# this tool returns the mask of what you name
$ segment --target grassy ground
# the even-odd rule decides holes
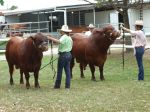
[[[54,84],[53,75],[54,73],[49,65],[45,68],[40,71],[39,81],[41,86],[41,89],[34,89],[34,79],[32,74],[30,80],[31,88],[27,90],[24,85],[19,85],[19,74],[18,70],[15,71],[14,78],[15,85],[10,87],[9,82],[9,78],[8,67],[6,61],[1,61],[0,64],[0,112],[149,112],[150,110],[150,73],[149,69],[150,65],[150,61],[149,54],[145,53],[144,59],[145,71],[145,81],[137,81],[137,67],[135,59],[132,53],[125,55],[125,67],[123,72],[122,66],[122,62],[121,53],[117,53],[113,52],[110,56],[109,54],[105,65],[104,70],[105,81],[99,81],[99,75],[98,68],[96,68],[96,77],[97,81],[95,82],[90,80],[91,76],[90,71],[88,66],[85,72],[85,79],[81,79],[79,73],[80,75],[78,64],[75,66],[73,71],[74,77],[71,84],[71,89],[67,90],[64,88],[65,84],[64,79],[65,81],[65,74],[63,78],[61,88],[62,89],[56,90],[52,89]],[[49,62],[50,57],[46,56],[43,59],[43,66]],[[54,64],[56,69],[56,61]]]

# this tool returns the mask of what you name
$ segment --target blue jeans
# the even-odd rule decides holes
[[[144,80],[144,72],[143,61],[144,47],[136,47],[135,49],[136,53],[137,54],[135,54],[138,66],[139,71],[138,76],[138,80]]]
[[[55,88],[60,88],[62,76],[63,68],[64,68],[66,76],[65,84],[65,88],[70,88],[71,73],[70,70],[70,62],[72,57],[70,52],[66,52],[62,53],[59,53],[59,56],[57,66],[57,75],[55,83],[55,87],[54,85]]]

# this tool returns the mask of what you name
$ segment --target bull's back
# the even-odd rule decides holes
[[[75,51],[77,50],[78,51],[81,51],[85,49],[85,47],[88,42],[87,39],[89,38],[85,38],[85,35],[78,33],[76,35],[75,33],[72,37],[73,43],[73,51],[76,53],[79,53]],[[80,53],[81,53],[82,52],[80,52]]]
[[[89,38],[85,38],[85,36],[81,34],[75,34],[73,38],[73,46],[72,53],[74,58],[76,58],[76,61],[80,63],[91,63],[97,66],[102,65],[105,61],[107,57],[107,51],[106,53],[102,52],[101,53],[97,46],[92,40],[89,36]]]
[[[18,56],[19,52],[18,54],[19,50],[17,49],[20,49],[20,46],[23,40],[21,37],[12,37],[8,42],[6,46],[6,50],[5,55],[6,55],[6,59],[8,62],[9,63],[13,64],[14,65],[18,64]]]
[[[85,35],[81,34],[74,34],[72,38],[73,40],[73,44],[72,53],[74,57],[78,60],[84,60],[85,58],[85,53],[86,49],[89,44],[88,45],[89,39],[90,38],[86,38]]]
[[[75,34],[71,36],[74,42],[75,41],[81,39],[87,38],[85,37],[87,36],[82,33],[75,33]]]

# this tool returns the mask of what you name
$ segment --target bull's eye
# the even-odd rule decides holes
[[[42,41],[38,44],[41,45],[45,42],[43,41]]]
[[[36,46],[37,46],[43,43],[41,42],[43,41],[37,41],[35,42]]]

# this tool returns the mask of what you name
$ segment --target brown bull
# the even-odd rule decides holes
[[[24,39],[21,37],[12,37],[8,42],[6,46],[6,51],[5,53],[9,68],[10,78],[10,84],[13,85],[14,83],[13,78],[12,74],[13,76],[14,66],[16,69],[20,69],[20,83],[24,83],[23,80],[23,73],[24,73],[26,80],[26,87],[28,88],[30,87],[29,80],[29,72],[33,72],[34,73],[35,83],[35,87],[37,88],[41,87],[39,86],[38,77],[41,64],[42,56],[43,58],[43,53],[41,52],[48,50],[48,41],[47,37],[40,33],[38,33],[34,36],[30,36],[29,38],[25,39]]]
[[[104,80],[103,71],[104,64],[107,58],[107,51],[110,45],[114,42],[117,37],[119,37],[120,33],[121,32],[116,31],[113,26],[109,25],[103,28],[99,29],[98,28],[93,31],[89,38],[83,38],[86,36],[83,34],[75,34],[72,36],[73,42],[73,46],[72,53],[73,57],[71,65],[71,72],[74,65],[74,57],[79,64],[80,62],[81,76],[82,77],[84,77],[83,71],[84,65],[85,67],[88,63],[89,64],[92,75],[91,79],[96,81],[94,73],[95,71],[95,67],[93,66],[98,66],[100,71],[100,79],[103,80]]]
[[[85,31],[89,31],[88,30],[87,26],[73,26],[75,27],[71,27],[69,28],[73,31],[71,32],[72,34],[77,33],[84,33]]]

